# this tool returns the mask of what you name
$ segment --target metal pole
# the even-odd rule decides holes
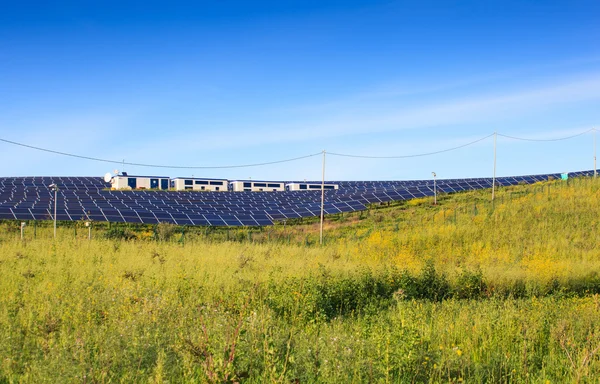
[[[54,199],[54,239],[56,239],[57,235],[57,197],[58,187],[56,184],[54,187],[55,196]]]
[[[492,201],[494,201],[495,197],[495,189],[496,169],[496,158],[497,138],[497,132],[494,132],[494,166],[493,171],[492,190]]]
[[[323,150],[322,171],[322,175],[321,196],[321,201],[320,222],[320,243],[322,246],[323,242],[323,234],[324,212],[324,191],[325,169],[325,164],[326,152],[327,151]]]
[[[433,172],[432,173],[434,180],[434,205],[437,205],[437,196],[436,179],[436,174],[437,173]]]
[[[597,130],[594,127],[594,178],[596,178],[597,174],[596,157],[596,134]]]

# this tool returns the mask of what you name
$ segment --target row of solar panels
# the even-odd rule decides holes
[[[0,178],[0,189],[12,186],[22,187],[47,188],[52,184],[57,184],[67,189],[86,190],[99,190],[110,188],[110,184],[105,182],[103,179],[95,177],[12,177],[12,178]],[[337,184],[342,187],[358,189],[371,188],[386,188],[415,186],[433,184],[433,180],[407,180],[405,181],[329,181],[326,183]],[[497,180],[502,183],[506,180],[530,181],[533,178],[539,178],[540,180],[549,176],[560,177],[560,174],[547,174],[543,175],[523,176],[498,178]],[[487,180],[487,178],[478,178],[476,179],[444,179],[438,180],[438,183],[469,183]],[[320,181],[313,181],[308,183],[320,184]],[[305,181],[293,181],[293,183],[305,183]]]
[[[318,216],[320,212],[320,191],[253,192],[226,193],[210,192],[104,191],[102,179],[94,178],[0,178],[0,219],[33,220],[48,220],[53,218],[54,206],[54,195],[46,186],[56,182],[61,185],[57,205],[57,220],[87,220],[155,224],[159,222],[168,222],[180,225],[237,226],[256,226],[271,225],[275,221],[293,218]],[[364,210],[366,204],[410,199],[433,195],[433,182],[429,180],[417,181],[380,181],[338,182],[341,189],[325,192],[325,214]],[[492,187],[492,178],[439,180],[435,183],[439,191],[451,193]],[[551,178],[559,178],[560,174],[539,175],[497,178],[496,185],[513,185],[521,183],[533,183]],[[590,176],[593,170],[569,174],[573,176]]]
[[[168,222],[180,225],[245,226],[260,226],[273,224],[274,220],[317,216],[320,212],[320,203],[315,203],[293,206],[262,211],[253,211],[246,214],[242,211],[233,211],[226,213],[222,211],[210,212],[194,207],[186,209],[167,209],[149,205],[132,208],[119,208],[113,205],[86,207],[71,205],[57,207],[57,220],[72,221],[85,220],[155,224],[159,222]],[[32,208],[0,206],[0,219],[33,220],[53,220],[53,208]],[[366,206],[357,202],[344,202],[340,203],[325,203],[324,212],[328,214],[361,210]]]

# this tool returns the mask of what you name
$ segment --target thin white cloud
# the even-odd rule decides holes
[[[196,130],[192,133],[173,132],[156,139],[147,136],[134,144],[126,141],[121,143],[119,132],[132,120],[131,116],[117,114],[79,116],[48,121],[36,121],[24,122],[14,130],[3,129],[3,137],[57,150],[66,150],[79,154],[118,160],[125,157],[126,161],[182,165],[201,165],[241,163],[232,151],[249,150],[263,146],[276,146],[287,150],[273,153],[255,152],[249,162],[281,159],[281,153],[288,153],[292,157],[305,154],[307,147],[312,152],[323,149],[323,142],[338,143],[337,150],[364,148],[360,152],[364,154],[372,154],[364,144],[355,140],[358,135],[378,133],[396,133],[405,130],[417,131],[429,127],[454,127],[464,124],[472,127],[481,124],[482,129],[476,130],[482,134],[470,136],[475,140],[495,130],[510,134],[532,138],[532,133],[503,130],[501,122],[546,110],[600,98],[600,73],[576,79],[564,80],[558,83],[499,94],[478,95],[434,103],[423,103],[417,107],[409,107],[387,103],[385,107],[366,103],[359,113],[342,105],[332,111],[330,116],[308,119],[303,116],[288,116],[294,123],[287,122],[264,124],[257,122],[250,124],[244,129]],[[539,138],[555,138],[577,133],[583,131],[576,129],[553,131],[539,133]],[[419,148],[424,148],[428,151],[437,148],[430,140],[416,138],[411,147],[420,152]],[[36,161],[47,161],[48,156],[31,152],[28,161],[29,170]],[[376,153],[385,153],[385,143],[377,146]],[[439,149],[455,146],[444,140]],[[457,138],[455,142],[459,145],[467,141]],[[399,147],[395,143],[391,143],[392,149]],[[10,160],[3,155],[4,161]]]
[[[392,132],[436,126],[482,123],[482,127],[509,119],[515,119],[526,114],[537,113],[550,107],[554,108],[579,102],[600,99],[600,74],[595,74],[588,77],[552,85],[497,95],[476,95],[466,98],[408,108],[398,105],[394,108],[383,111],[376,105],[372,106],[372,112],[365,108],[359,114],[342,108],[331,113],[335,116],[312,120],[290,115],[290,120],[297,120],[297,123],[282,123],[265,126],[258,123],[250,124],[245,128],[232,130],[228,129],[176,136],[169,140],[168,145],[175,145],[184,150],[197,148],[198,143],[203,143],[215,150],[224,150],[274,144],[306,143],[313,141],[317,142],[322,139],[340,138],[362,134]],[[482,130],[493,132],[492,128]]]

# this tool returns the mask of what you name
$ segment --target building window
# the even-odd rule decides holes
[[[210,185],[221,185],[222,187],[223,183],[222,181],[221,181],[210,181]]]
[[[208,181],[202,180],[195,180],[195,184],[200,185],[208,185]]]
[[[279,184],[268,184],[267,186],[271,188],[280,188],[281,185]]]
[[[300,184],[299,187],[300,190],[305,190],[307,189],[307,185],[305,184]]]
[[[250,182],[244,182],[243,185],[244,188],[251,188],[252,186]]]
[[[254,183],[254,187],[267,187],[267,184],[265,183]]]
[[[193,180],[184,180],[184,185],[187,186],[193,185]]]
[[[128,178],[128,186],[133,189],[136,189],[137,187],[137,179],[135,178]]]

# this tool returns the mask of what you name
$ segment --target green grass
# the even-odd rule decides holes
[[[500,189],[492,206],[487,191],[441,196],[436,207],[427,199],[374,207],[366,212],[327,217],[324,246],[318,245],[318,224],[313,220],[261,229],[220,229],[180,228],[94,225],[92,242],[80,222],[61,225],[57,242],[52,240],[52,226],[45,223],[29,224],[22,242],[17,223],[0,223],[0,383],[5,382],[321,382],[325,383],[400,382],[595,382],[600,373],[600,274],[598,230],[600,183],[588,178],[568,183],[556,182]]]

